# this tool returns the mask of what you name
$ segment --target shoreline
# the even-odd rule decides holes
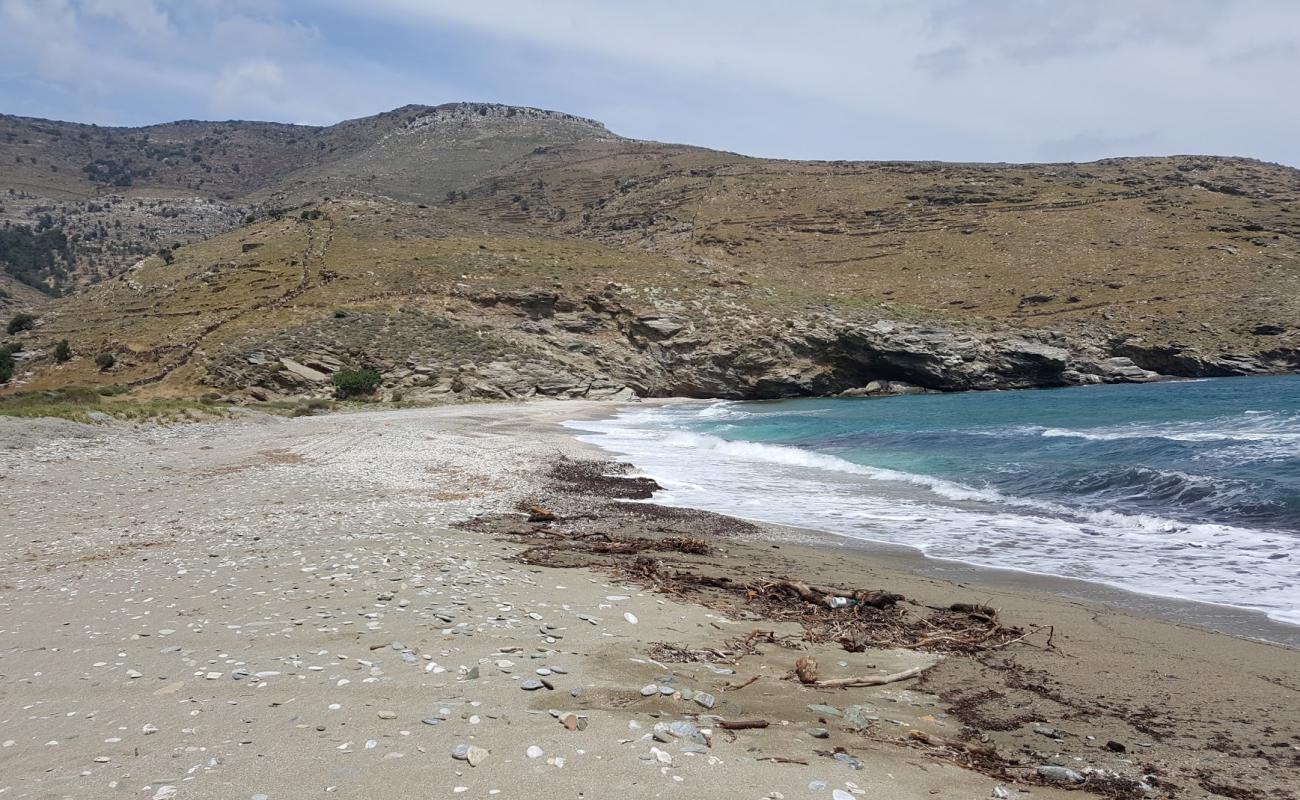
[[[820,546],[846,549],[868,560],[884,561],[897,570],[948,581],[987,586],[1000,591],[1030,591],[1095,604],[1111,609],[1259,642],[1300,650],[1300,625],[1275,619],[1256,609],[1146,592],[1108,583],[1003,566],[996,566],[928,555],[918,547],[892,542],[863,538],[814,527],[797,526],[696,506],[672,505],[726,515],[752,522],[770,531],[775,540],[793,543],[815,540]],[[636,407],[710,403],[716,401],[672,398],[644,400],[634,404],[622,403],[604,413],[590,414],[556,423],[569,436],[614,460],[627,459],[623,454],[601,447],[598,441],[602,433],[571,428],[567,422],[612,417]]]
[[[1300,741],[1300,656],[1292,650],[1051,595],[1034,587],[1005,589],[902,569],[908,562],[829,543],[803,530],[784,533],[801,541],[772,541],[770,529],[715,514],[623,501],[646,485],[629,478],[561,479],[557,467],[589,464],[588,476],[618,471],[596,446],[578,441],[562,420],[611,413],[604,402],[546,401],[215,422],[151,430],[32,422],[0,426],[0,470],[12,501],[0,515],[0,545],[16,555],[0,569],[0,785],[5,797],[100,796],[114,792],[145,798],[371,796],[382,792],[575,797],[599,787],[611,796],[775,796],[929,797],[1293,798]],[[628,569],[646,566],[765,584],[783,578],[899,594],[905,599],[880,612],[885,638],[853,651],[813,630],[841,618],[821,607],[754,603],[736,592],[674,590]],[[903,646],[933,621],[963,636],[973,620],[947,610],[954,603],[989,603],[1002,627],[991,647]],[[815,657],[829,679],[921,669],[917,678],[865,688],[820,688],[788,677],[800,656]],[[450,754],[460,744],[489,753],[476,767]],[[557,519],[529,524],[524,508],[551,508]],[[762,720],[765,728],[729,730],[727,721]],[[602,556],[580,546],[601,540],[618,545]]]

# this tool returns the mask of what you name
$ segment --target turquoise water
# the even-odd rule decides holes
[[[1080,578],[1153,594],[1253,608],[1284,622],[1300,623],[1300,377],[1277,377],[1084,387],[1057,390],[972,393],[876,399],[810,399],[757,403],[696,403],[629,411],[612,420],[574,424],[594,434],[589,440],[618,453],[655,477],[667,488],[655,500],[914,547],[932,555],[983,565]]]

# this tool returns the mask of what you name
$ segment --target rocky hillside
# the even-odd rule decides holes
[[[323,129],[251,123],[183,123],[126,131],[0,117],[23,171],[1,176],[6,230],[68,239],[46,273],[5,265],[29,305],[35,290],[75,293],[39,307],[36,329],[18,333],[20,386],[127,383],[165,392],[263,398],[328,393],[330,373],[345,367],[374,367],[384,375],[383,393],[413,398],[644,395],[752,397],[1009,387],[1296,370],[1300,355],[1300,171],[1242,159],[1186,156],[1061,165],[980,165],[772,161],[617,137],[592,121],[553,112],[478,104],[405,108]],[[55,364],[52,345],[65,338],[74,358]]]
[[[437,107],[409,106],[380,115],[321,128],[270,123],[186,121],[139,128],[111,128],[0,115],[0,227],[51,230],[66,237],[68,247],[42,270],[25,269],[0,248],[0,267],[8,279],[56,296],[116,274],[147,256],[207,238],[262,218],[283,215],[286,205],[329,194],[366,193],[412,201],[443,202],[451,191],[472,187],[483,174],[543,146],[616,138],[597,123],[561,113],[486,104],[450,104]]]

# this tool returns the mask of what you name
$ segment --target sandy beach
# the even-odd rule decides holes
[[[607,458],[558,424],[579,416],[611,413],[611,404],[557,401],[344,413],[288,419],[248,413],[231,420],[165,427],[85,426],[53,420],[0,420],[0,712],[0,798],[97,798],[522,797],[961,798],[1166,797],[1295,798],[1300,784],[1300,657],[1289,629],[1243,618],[1207,623],[1274,643],[1207,630],[1189,606],[1122,597],[1009,574],[934,563],[825,536],[621,501],[639,484],[567,479],[555,468]],[[809,634],[811,621],[833,620],[830,610],[772,617],[762,599],[716,587],[771,585],[782,580],[893,593],[903,596],[887,613],[911,631],[936,619],[950,626],[924,647],[843,647],[839,641]],[[823,682],[917,671],[917,677],[876,686],[818,687],[793,675],[800,658],[815,658]],[[982,644],[958,647],[950,640],[997,628]],[[685,588],[669,580],[684,575],[714,579]],[[997,610],[962,617],[953,603]]]

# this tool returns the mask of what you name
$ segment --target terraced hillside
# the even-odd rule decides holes
[[[1186,157],[1114,160],[1080,165],[980,165],[769,161],[689,147],[622,139],[589,120],[530,109],[460,104],[409,108],[320,130],[245,123],[177,123],[227,138],[133,180],[113,207],[139,216],[165,195],[209,212],[210,224],[189,226],[183,236],[139,218],[123,225],[137,250],[94,273],[76,266],[78,293],[39,308],[39,325],[19,335],[22,387],[124,382],[168,393],[265,397],[328,393],[330,373],[346,366],[373,366],[384,374],[384,395],[430,398],[530,395],[690,394],[752,397],[1025,386],[1295,370],[1300,361],[1300,171],[1243,159]],[[27,169],[21,180],[66,204],[103,204],[91,172],[57,181]],[[76,161],[92,152],[47,144],[42,158]],[[71,343],[73,359],[55,364],[53,342]],[[93,363],[104,352],[115,357],[106,370]]]

